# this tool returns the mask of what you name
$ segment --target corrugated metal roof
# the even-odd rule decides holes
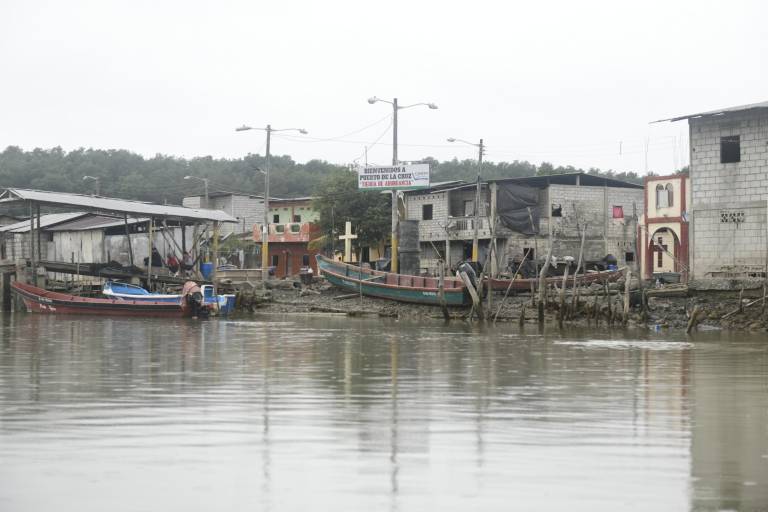
[[[125,225],[125,220],[107,216],[89,214],[85,216],[71,221],[60,223],[54,227],[48,229],[48,231],[80,231],[105,229],[110,227],[121,226]],[[129,225],[149,222],[149,218],[128,218]]]
[[[61,213],[41,215],[40,220],[40,227],[45,228],[86,216],[87,212],[72,212],[68,213]],[[17,233],[25,233],[30,231],[30,220],[25,220],[16,223],[0,227],[0,232]]]
[[[14,188],[9,188],[1,195],[0,204],[27,200],[62,207],[75,207],[93,211],[114,212],[126,214],[171,218],[181,220],[202,220],[237,223],[237,219],[219,210],[196,209],[179,206],[158,205],[151,203],[96,196],[89,196],[77,194],[53,192]]]
[[[491,182],[520,182],[526,185],[543,188],[551,184],[572,185],[576,184],[577,177],[581,186],[604,186],[618,188],[625,188],[642,189],[645,187],[641,184],[632,183],[613,178],[580,172],[574,173],[566,173],[524,177],[492,179],[486,181]]]
[[[692,114],[654,121],[654,123],[670,121],[674,122],[676,121],[693,118],[721,115],[732,112],[737,112],[756,109],[768,108],[768,101],[743,105],[738,106]]]
[[[548,175],[489,179],[480,183],[483,188],[487,187],[489,183],[495,182],[499,183],[516,182],[528,186],[540,188],[545,188],[550,185],[554,184],[569,185],[575,185],[578,176],[580,186],[605,186],[613,188],[622,188],[643,189],[644,185],[627,182],[613,178],[600,176],[581,172],[579,173],[565,173]],[[472,183],[462,182],[466,183],[448,188],[438,188],[434,186],[424,190],[419,193],[433,193],[446,192],[457,190],[476,189],[476,182]]]

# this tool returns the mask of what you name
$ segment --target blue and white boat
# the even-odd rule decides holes
[[[102,288],[102,293],[105,297],[125,300],[162,302],[177,303],[181,301],[182,295],[178,294],[160,294],[150,292],[140,286],[113,281],[107,281]],[[231,294],[223,295],[217,295],[213,285],[202,285],[201,289],[203,296],[203,304],[209,306],[212,310],[224,315],[228,314],[234,309],[235,295]]]
[[[139,286],[130,284],[113,281],[107,281],[102,288],[102,293],[105,297],[118,299],[131,300],[142,300],[158,302],[180,302],[182,297],[180,294],[162,294],[152,293]]]

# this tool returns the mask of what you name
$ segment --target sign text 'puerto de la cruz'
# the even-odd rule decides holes
[[[404,165],[381,167],[358,167],[359,189],[376,190],[405,190],[427,188],[430,186],[430,171],[429,164],[413,164],[411,165]]]

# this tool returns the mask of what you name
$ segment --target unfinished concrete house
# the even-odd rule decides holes
[[[493,180],[482,184],[481,189],[478,221],[479,261],[486,263],[491,272],[503,272],[512,260],[527,254],[531,259],[544,258],[554,240],[553,255],[561,259],[567,256],[578,258],[582,232],[586,229],[584,255],[587,260],[599,260],[609,254],[615,256],[619,264],[635,264],[637,220],[643,209],[643,186],[618,180],[581,173],[567,174]],[[476,184],[441,186],[406,193],[406,219],[420,220],[419,231],[422,272],[435,273],[441,260],[451,267],[471,257],[474,232],[474,207]],[[496,241],[495,257],[491,259],[489,250],[494,237]]]
[[[689,285],[699,288],[738,288],[744,280],[764,278],[766,274],[767,252],[766,222],[768,193],[768,102],[758,103],[681,116],[666,121],[688,120],[690,144],[690,171],[692,203],[690,207],[691,236]]]
[[[225,237],[232,234],[250,233],[255,223],[263,223],[264,213],[264,203],[263,196],[222,192],[210,192],[207,205],[205,195],[184,196],[182,204],[186,208],[206,208],[225,212],[237,219],[237,223],[223,224],[220,229],[221,236]]]

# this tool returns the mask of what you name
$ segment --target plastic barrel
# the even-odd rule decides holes
[[[213,271],[213,263],[207,262],[209,263],[201,263],[200,266],[200,270],[202,275],[204,279],[208,280],[211,276]]]

